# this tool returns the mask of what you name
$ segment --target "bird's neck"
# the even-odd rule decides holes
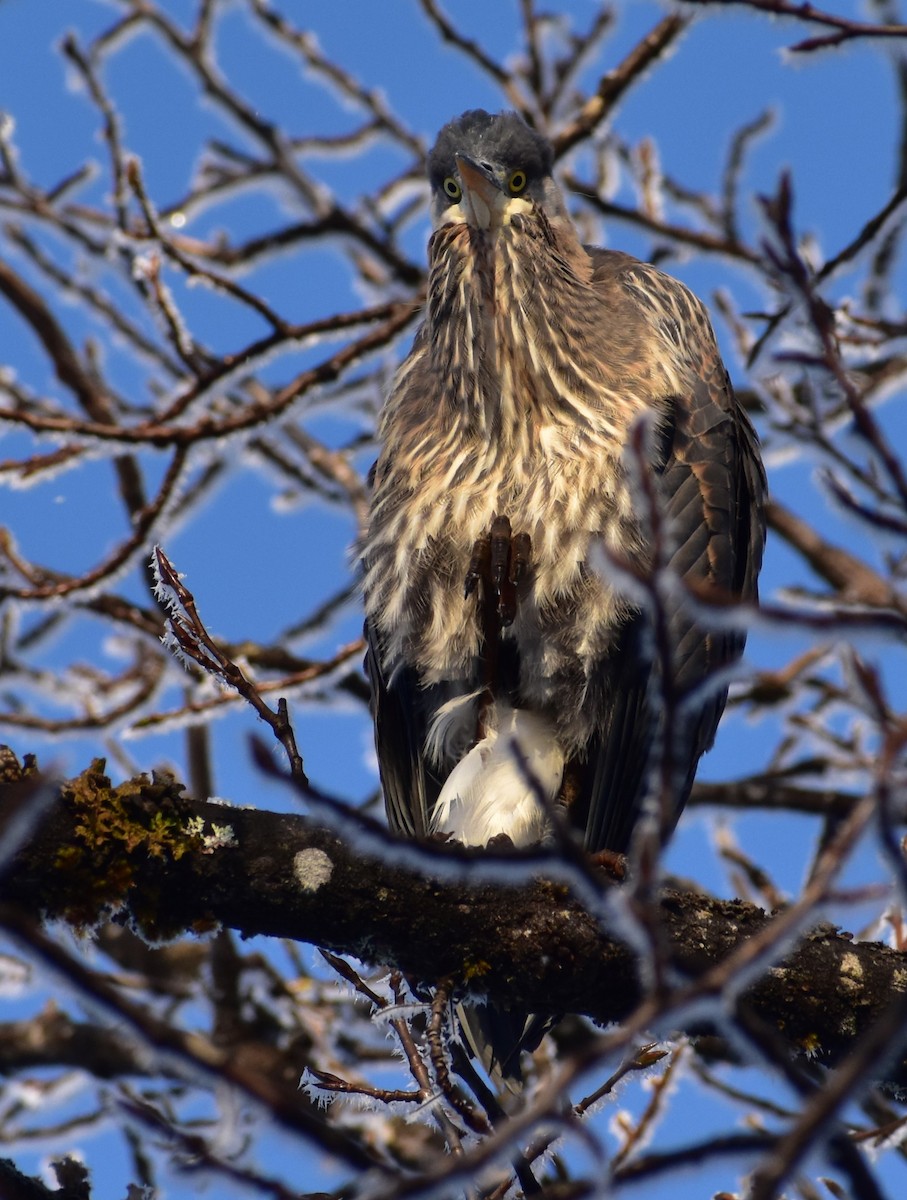
[[[572,362],[571,346],[582,344],[594,334],[594,323],[600,316],[590,281],[592,266],[573,229],[555,231],[547,222],[522,219],[493,233],[477,232],[464,225],[441,227],[431,240],[426,343],[436,377],[440,380],[439,394],[450,421],[462,425],[464,417],[477,437],[519,445],[535,430],[575,419],[577,406],[586,407],[589,381],[579,380]]]

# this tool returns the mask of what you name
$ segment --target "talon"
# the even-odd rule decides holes
[[[488,535],[478,538],[475,544],[465,578],[464,595],[467,599],[476,589],[480,580],[487,579],[489,575],[491,556],[491,541]]]
[[[500,628],[507,628],[515,620],[520,586],[527,577],[531,561],[531,542],[528,533],[513,534],[509,518],[503,514],[492,519],[490,533],[477,539],[465,578],[464,594],[467,598],[475,592],[480,581],[486,586],[485,603],[489,612],[493,612]]]
[[[516,596],[515,591],[512,586],[507,586],[500,594],[497,607],[497,612],[500,623],[503,628],[509,627],[514,621],[516,614]]]
[[[519,533],[512,538],[512,548],[510,580],[517,587],[527,575],[531,559],[531,540],[528,533]]]

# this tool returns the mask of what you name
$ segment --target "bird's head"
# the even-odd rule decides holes
[[[476,230],[492,234],[509,225],[516,215],[540,213],[554,223],[567,217],[560,191],[552,176],[553,153],[550,144],[512,111],[494,115],[478,109],[466,112],[443,128],[428,158],[428,173],[432,191],[432,216],[435,229],[454,224],[465,224]]]

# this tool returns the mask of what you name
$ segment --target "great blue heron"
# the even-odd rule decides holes
[[[688,797],[699,758],[711,744],[727,698],[727,668],[741,655],[745,634],[727,619],[710,623],[696,597],[754,600],[764,541],[764,476],[753,431],[733,392],[704,306],[683,284],[627,254],[583,246],[552,174],[553,148],[515,114],[474,110],[445,126],[428,158],[433,222],[425,319],[386,399],[363,555],[370,673],[381,779],[391,828],[415,838],[441,833],[474,846],[502,836],[523,847],[545,837],[557,807],[590,851],[625,852],[651,788],[653,762],[666,756],[672,767],[671,799],[661,812],[661,833],[668,834]],[[658,570],[664,585],[650,604],[632,583]],[[642,502],[648,485],[659,519]]]

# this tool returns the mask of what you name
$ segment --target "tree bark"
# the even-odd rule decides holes
[[[582,1013],[603,1024],[627,1020],[647,998],[637,955],[618,934],[625,902],[616,883],[551,854],[468,852],[452,845],[399,843],[380,826],[357,814],[332,811],[339,833],[306,818],[189,799],[175,780],[139,777],[113,788],[99,761],[75,779],[51,788],[35,774],[0,785],[0,824],[4,841],[19,838],[0,875],[0,905],[85,927],[120,911],[145,937],[157,939],[226,925],[243,933],[294,939],[400,969],[426,984],[449,976],[474,990],[541,1014]],[[791,941],[789,935],[757,973],[749,965],[746,989],[735,989],[733,974],[723,979],[750,1011],[796,1050],[835,1066],[907,989],[907,956],[879,943],[860,943],[826,925]],[[756,937],[766,939],[776,918],[753,904],[665,889],[651,906],[662,969],[694,995],[697,982],[734,968],[736,954]],[[660,1033],[667,1033],[664,1012],[689,1033],[704,1031],[702,1015],[679,1003],[662,1011]],[[907,1083],[907,1063],[899,1052],[884,1073],[889,1084]]]

